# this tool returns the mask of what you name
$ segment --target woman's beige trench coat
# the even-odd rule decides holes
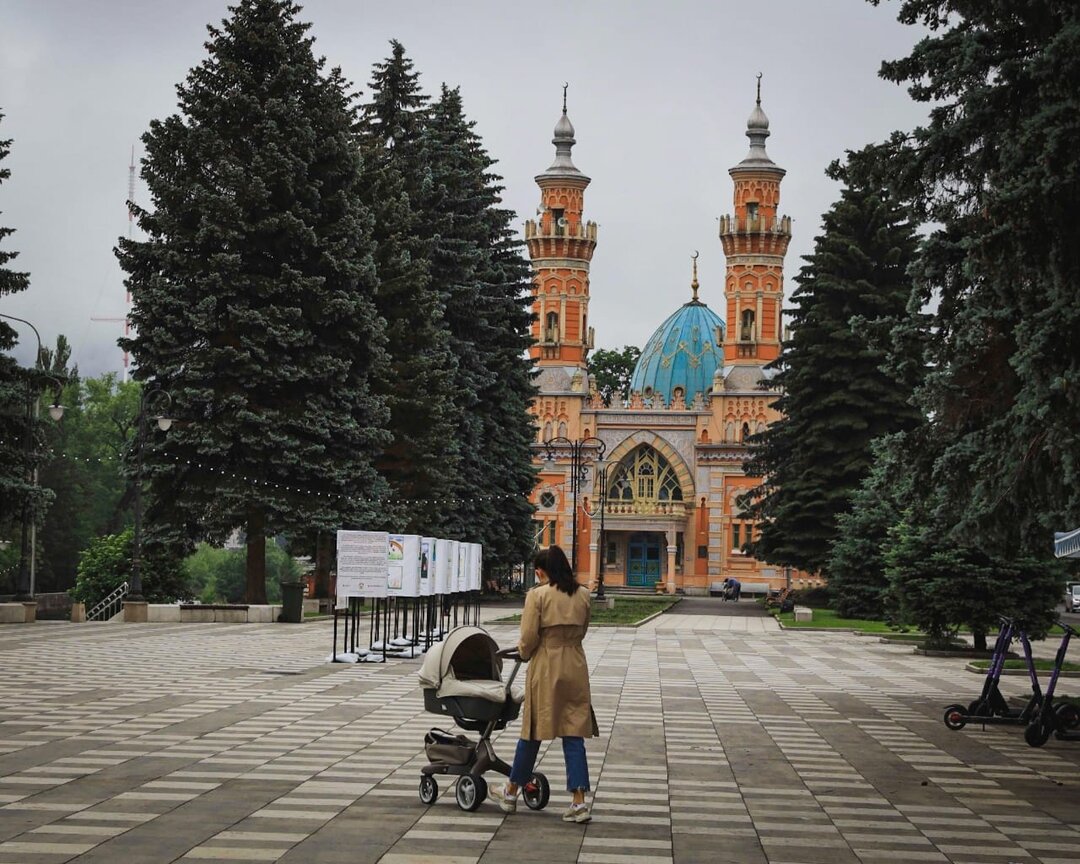
[[[528,662],[521,739],[546,740],[566,736],[594,737],[598,732],[592,708],[587,662],[582,646],[591,615],[590,591],[583,585],[571,596],[549,584],[532,588],[527,594],[521,622],[521,635],[517,650]]]

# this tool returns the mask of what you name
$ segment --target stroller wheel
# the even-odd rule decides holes
[[[958,704],[948,706],[945,710],[943,719],[946,727],[953,731],[963,729],[967,722],[967,718],[964,707]]]
[[[422,774],[419,785],[419,797],[422,803],[429,806],[436,802],[439,794],[438,784],[433,776],[426,774]]]
[[[527,807],[532,810],[537,811],[544,809],[548,804],[550,797],[550,787],[546,776],[539,772],[535,772],[523,788],[523,799]]]
[[[460,777],[456,785],[455,795],[458,806],[464,811],[471,812],[478,809],[487,796],[487,784],[483,777],[475,777],[467,774]]]

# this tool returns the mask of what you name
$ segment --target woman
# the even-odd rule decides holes
[[[531,778],[541,741],[561,737],[567,774],[567,789],[573,796],[572,804],[563,816],[563,821],[583,823],[591,820],[591,808],[584,798],[590,789],[584,739],[599,734],[592,709],[587,662],[582,646],[591,614],[590,591],[576,582],[565,554],[559,546],[552,546],[536,555],[535,565],[538,585],[528,592],[522,617],[518,653],[528,662],[522,729],[508,783],[489,786],[489,795],[505,813],[515,813],[518,790]]]

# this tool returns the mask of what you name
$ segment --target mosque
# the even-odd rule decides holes
[[[648,338],[632,376],[630,399],[605,404],[589,377],[587,363],[595,332],[589,324],[590,264],[597,242],[597,223],[585,219],[584,194],[591,180],[573,164],[574,129],[564,107],[554,131],[555,160],[536,180],[542,194],[538,218],[525,223],[525,238],[533,269],[533,358],[538,392],[533,405],[539,435],[533,451],[539,479],[533,493],[538,545],[559,544],[571,555],[580,581],[595,579],[603,565],[604,584],[700,594],[727,576],[780,589],[790,578],[794,588],[817,583],[804,573],[787,574],[742,552],[742,546],[756,536],[757,526],[746,517],[737,500],[758,482],[744,473],[747,438],[779,417],[771,405],[776,395],[761,386],[772,374],[763,367],[780,355],[784,258],[791,238],[791,219],[779,214],[780,185],[785,173],[765,152],[770,124],[761,106],[759,82],[757,101],[748,121],[749,153],[729,171],[734,184],[733,214],[720,217],[719,235],[726,259],[723,317],[700,300],[695,261],[688,297]]]

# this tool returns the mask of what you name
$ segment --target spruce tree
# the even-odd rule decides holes
[[[534,394],[526,354],[531,316],[528,306],[529,269],[520,252],[521,245],[511,228],[512,215],[501,206],[499,178],[490,171],[493,163],[463,112],[459,91],[444,86],[428,117],[423,141],[424,157],[430,173],[424,201],[425,236],[431,239],[431,278],[446,294],[445,310],[453,349],[458,361],[456,379],[457,405],[461,412],[461,473],[457,493],[457,535],[484,543],[486,567],[504,566],[526,558],[532,547],[532,508],[527,499],[536,479],[530,456],[535,433],[527,408]]]
[[[21,368],[10,354],[0,353],[0,537],[17,539],[15,545],[22,552],[21,537],[15,538],[16,527],[40,521],[53,498],[52,492],[32,482],[33,470],[44,458],[46,444],[41,419],[28,418],[28,412],[38,394],[48,389],[48,379],[36,371],[41,359],[37,357],[33,368]],[[27,290],[30,284],[29,275],[10,266],[19,252],[0,247],[0,298]],[[25,332],[29,329],[27,324],[0,318],[0,352],[10,351],[18,343],[19,327]],[[27,596],[30,588],[28,571],[21,560],[11,587],[20,596]],[[0,185],[10,177],[10,169],[1,164],[11,151],[12,139],[2,139],[0,143]],[[14,233],[14,229],[0,225],[0,245]]]
[[[121,240],[118,252],[133,299],[132,319],[138,333],[125,344],[135,356],[137,378],[171,394],[171,405],[161,398],[149,407],[179,420],[165,436],[151,428],[143,455],[151,502],[145,520],[163,544],[222,538],[238,526],[248,535],[247,600],[265,602],[265,539],[278,532],[326,531],[373,522],[386,491],[371,462],[386,440],[384,404],[371,393],[371,378],[385,360],[383,329],[375,308],[370,215],[359,197],[360,158],[354,137],[355,112],[339,69],[326,74],[292,0],[240,0],[220,27],[209,27],[208,55],[178,87],[180,113],[150,124],[142,170],[152,204],[135,210],[146,241]]]
[[[898,618],[898,611],[890,594],[884,554],[889,530],[899,523],[911,499],[911,475],[906,469],[902,433],[875,440],[870,447],[874,458],[869,472],[850,498],[850,511],[838,514],[837,531],[825,568],[828,575],[828,592],[832,606],[841,617],[877,620]]]
[[[901,22],[930,28],[906,58],[883,64],[881,76],[906,85],[914,100],[931,104],[928,124],[864,152],[860,158],[911,203],[920,219],[939,226],[929,237],[915,273],[919,302],[935,305],[928,359],[933,370],[919,396],[931,421],[912,454],[923,485],[935,491],[942,521],[955,536],[971,538],[998,555],[1050,555],[1052,532],[1080,526],[1080,465],[1077,430],[1080,426],[1080,245],[1077,241],[1080,204],[1080,5],[1058,0],[1004,0],[989,4],[954,0],[907,0],[899,5]]]
[[[18,332],[9,320],[0,317],[0,353],[0,382],[0,536],[6,537],[21,517],[23,505],[30,488],[27,482],[28,465],[23,444],[26,422],[26,380],[14,358],[7,354],[18,342]],[[28,274],[14,270],[10,265],[19,253],[0,246],[0,298],[27,290],[30,283]],[[0,139],[0,185],[10,177],[11,171],[2,164],[11,151],[12,139]],[[0,245],[15,232],[12,228],[0,226]],[[0,123],[4,115],[0,112]]]
[[[391,488],[391,502],[384,512],[385,526],[394,530],[437,536],[450,536],[456,526],[450,501],[459,484],[458,428],[462,416],[455,390],[456,362],[444,313],[444,297],[430,275],[430,239],[421,236],[421,218],[416,209],[428,176],[420,154],[427,97],[420,92],[418,76],[400,43],[393,41],[391,58],[374,66],[369,102],[363,108],[360,139],[364,161],[362,197],[374,216],[375,263],[378,280],[377,307],[386,324],[388,363],[374,383],[376,391],[385,399],[390,411],[389,430],[394,437],[375,464]]]
[[[919,421],[908,384],[886,368],[887,354],[881,338],[904,313],[912,288],[907,272],[916,247],[915,231],[902,208],[882,188],[852,182],[844,168],[834,163],[827,173],[834,179],[847,182],[839,201],[823,216],[823,229],[798,276],[790,314],[793,336],[772,368],[778,371],[773,383],[780,393],[774,405],[783,417],[751,440],[752,454],[746,473],[764,478],[753,494],[752,515],[761,521],[760,539],[752,545],[757,558],[814,572],[823,569],[838,534],[837,517],[849,509],[849,498],[869,471],[872,460],[871,442],[883,435],[912,428]]]

